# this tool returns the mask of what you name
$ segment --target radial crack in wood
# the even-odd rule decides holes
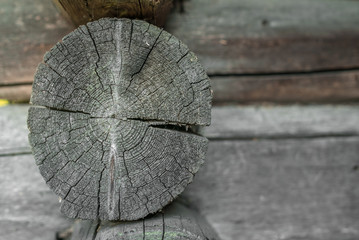
[[[29,139],[38,166],[42,175],[51,189],[61,197],[61,211],[69,217],[87,219],[118,220],[135,220],[157,211],[176,198],[193,179],[194,175],[204,161],[208,140],[194,132],[198,127],[210,124],[211,93],[209,79],[193,53],[177,39],[161,29],[142,21],[123,19],[102,19],[80,27],[54,46],[45,56],[35,75],[31,103],[38,106],[29,108],[28,125],[30,130]]]

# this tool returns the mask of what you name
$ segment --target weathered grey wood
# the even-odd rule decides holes
[[[66,37],[46,54],[36,73],[31,100],[33,104],[43,106],[30,108],[28,123],[30,131],[29,137],[35,158],[41,173],[48,184],[62,199],[61,211],[70,217],[88,219],[117,220],[135,220],[157,211],[173,200],[190,183],[204,160],[207,147],[207,139],[187,131],[189,126],[210,125],[211,91],[208,77],[192,52],[177,39],[168,33],[143,21],[124,19],[112,19],[106,18],[80,27]]]
[[[111,222],[91,220],[82,220],[75,222],[74,229],[71,240],[105,240],[146,239],[165,239],[169,240],[182,239],[191,239],[210,240],[219,239],[217,235],[202,216],[198,215],[195,211],[178,202],[174,202],[168,206],[160,213],[141,220],[129,222]]]
[[[127,18],[144,20],[158,26],[164,26],[166,18],[172,6],[172,0],[118,0],[114,1],[92,0],[52,0],[65,17],[72,21],[76,26],[83,25],[91,21],[97,20],[104,17],[108,17]]]
[[[313,73],[305,73],[262,75],[216,76],[211,78],[211,82],[214,93],[213,104],[254,103],[262,102],[279,103],[329,103],[352,102],[358,102],[359,98],[359,70],[354,70],[340,71],[328,71]]]
[[[326,137],[315,139],[252,140],[210,141],[207,162],[196,176],[196,180],[182,194],[189,199],[191,204],[199,209],[216,230],[221,238],[227,240],[258,240],[279,239],[292,240],[296,239],[317,240],[332,240],[343,239],[354,240],[359,238],[359,189],[358,185],[359,177],[358,171],[359,159],[359,137]]]
[[[344,0],[307,0],[299,1],[261,0],[225,0],[217,1],[198,0],[194,1],[185,1],[185,14],[174,13],[170,15],[166,29],[184,42],[195,52],[210,74],[215,75],[219,73],[225,75],[214,79],[214,89],[217,93],[214,97],[214,102],[226,103],[231,102],[269,101],[280,102],[337,102],[358,100],[357,74],[341,73],[341,69],[358,69],[358,46],[359,38],[358,27],[358,1]],[[0,98],[28,102],[30,94],[28,84],[32,82],[37,63],[49,48],[72,29],[59,15],[49,0],[34,0],[31,5],[25,0],[3,0],[0,4],[2,11],[0,15],[0,53]],[[288,77],[280,74],[272,76],[257,76],[256,73],[297,73],[323,70],[340,70],[336,72],[328,72],[324,75],[310,74],[303,76],[292,75]],[[254,73],[251,77],[241,76],[233,77],[233,74],[247,74]],[[24,84],[25,87],[19,85],[10,87],[7,84]],[[217,85],[217,80],[222,82]]]
[[[340,105],[296,105],[282,106],[274,105],[242,106],[225,106],[212,108],[212,121],[211,126],[202,129],[202,135],[211,139],[240,139],[263,138],[298,138],[328,136],[336,136],[359,135],[359,127],[358,123],[359,115],[359,106],[353,105],[338,104]],[[0,107],[0,154],[9,153],[15,154],[25,152],[31,152],[27,138],[28,132],[26,124],[26,115],[30,105],[9,105],[4,107]]]
[[[212,110],[212,123],[210,127],[202,129],[202,134],[211,139],[240,139],[263,138],[297,138],[312,137],[335,136],[359,136],[359,105],[351,104],[353,105],[312,105],[308,106],[298,105],[278,106],[274,105],[260,106],[240,106],[214,107]]]
[[[359,68],[359,31],[358,27],[359,21],[359,2],[348,0],[304,0],[300,1],[262,0],[226,0],[222,1],[214,0],[198,0],[196,1],[185,1],[185,14],[174,13],[169,16],[167,27],[170,32],[179,38],[193,50],[207,69],[208,74],[225,74],[296,72],[335,69]]]
[[[357,132],[352,123],[356,122],[357,107],[348,105],[326,106],[308,106],[273,106],[269,108],[262,106],[241,108],[237,111],[228,107],[229,114],[224,112],[225,107],[215,107],[213,113],[213,126],[223,127],[215,123],[221,119],[218,115],[225,114],[223,119],[233,123],[246,124],[255,137],[263,134],[271,128],[259,128],[258,133],[252,125],[259,126],[266,123],[258,121],[260,114],[272,116],[265,111],[278,111],[278,122],[283,116],[283,129],[273,128],[281,131],[287,129],[288,133],[271,139],[250,141],[228,136],[229,141],[210,141],[208,156],[205,166],[196,175],[195,180],[183,193],[193,206],[199,209],[201,213],[217,231],[222,239],[251,240],[285,239],[332,240],[344,239],[355,240],[359,238],[358,225],[358,168],[359,142],[358,137],[340,137],[340,132],[334,132],[328,127],[329,134],[325,133],[325,125],[333,125],[332,129],[346,133],[350,130]],[[0,224],[0,239],[51,239],[53,232],[65,228],[66,222],[58,223],[52,221],[64,221],[57,212],[58,201],[41,180],[31,155],[0,158],[0,188],[2,192],[0,196],[0,215],[2,220]],[[1,146],[4,142],[4,129],[10,129],[5,133],[12,137],[18,134],[25,135],[16,128],[26,129],[25,112],[29,106],[10,105],[0,108],[0,117],[7,115],[6,120],[0,125]],[[296,138],[295,133],[304,125],[309,136]],[[20,139],[14,138],[14,145],[21,145]],[[295,110],[297,118],[286,118],[287,115],[293,115]],[[268,138],[279,135],[274,130]],[[16,223],[24,227],[15,229]],[[229,130],[228,126],[223,134],[227,135]],[[20,118],[16,125],[11,123]],[[322,118],[315,112],[321,112]],[[21,141],[26,143],[24,136]],[[321,133],[316,135],[319,128]],[[309,130],[316,133],[309,134]],[[243,117],[249,120],[242,121]],[[10,137],[6,140],[12,142]]]
[[[9,105],[0,107],[0,155],[8,155],[22,153],[26,152],[31,154],[31,149],[29,148],[29,144],[27,140],[28,130],[26,124],[26,118],[29,107],[29,105]]]
[[[0,239],[5,240],[9,239],[24,240],[34,239],[39,240],[54,240],[56,231],[59,231],[72,225],[72,221],[68,219],[57,211],[58,207],[58,197],[48,189],[37,169],[32,156],[29,153],[28,155],[5,157],[0,157],[0,187],[1,191],[0,198]],[[14,136],[16,131],[14,127]],[[14,144],[18,143],[15,140]]]

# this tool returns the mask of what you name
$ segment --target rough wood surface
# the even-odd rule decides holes
[[[204,160],[207,147],[207,139],[189,131],[188,127],[193,126],[210,125],[211,92],[208,77],[192,52],[177,39],[168,33],[143,21],[124,19],[102,19],[80,27],[66,37],[46,54],[36,73],[31,100],[33,104],[47,107],[34,107],[29,110],[28,124],[30,131],[29,137],[35,158],[41,173],[48,184],[62,199],[61,211],[70,217],[88,219],[119,220],[135,220],[157,211],[175,198],[190,183]]]
[[[158,26],[164,26],[166,18],[172,6],[172,0],[117,0],[113,1],[107,0],[108,1],[98,0],[52,0],[65,17],[74,23],[76,27],[83,25],[91,21],[97,20],[104,17],[108,17],[127,18],[144,20]]]
[[[274,105],[270,106],[239,106],[213,107],[211,125],[201,130],[201,134],[211,140],[221,139],[244,140],[254,138],[268,138],[272,139],[289,138],[307,138],[330,136],[352,136],[359,135],[359,127],[358,123],[359,115],[359,105],[342,105],[310,105],[304,106],[300,105],[282,106],[278,106]],[[26,115],[30,105],[9,105],[4,107],[0,107],[0,131],[3,135],[0,139],[0,154],[27,152],[31,152],[27,139]]]
[[[77,221],[74,226],[74,229],[71,240],[105,240],[150,239],[165,239],[169,240],[182,239],[214,240],[219,238],[205,219],[193,210],[178,202],[174,202],[168,206],[160,213],[142,220],[129,222],[111,222],[91,220],[87,220]]]
[[[314,240],[355,240],[359,239],[358,186],[358,164],[359,146],[358,131],[354,124],[358,119],[358,107],[348,105],[326,106],[306,106],[238,107],[238,109],[223,107],[214,107],[212,131],[206,133],[210,138],[208,157],[204,166],[196,175],[195,180],[182,194],[198,209],[224,240],[265,240],[272,239],[295,240],[299,239]],[[49,240],[53,233],[68,226],[57,210],[58,200],[45,185],[36,168],[31,154],[22,156],[0,157],[0,188],[2,192],[0,199],[1,206],[0,239],[28,239]],[[0,117],[7,120],[0,123],[0,145],[14,140],[14,146],[27,144],[26,133],[26,117],[27,105],[9,105],[0,109]],[[277,121],[282,123],[284,129],[268,126],[257,129],[251,125],[260,126],[269,120],[260,121],[260,115],[273,116],[277,112]],[[249,130],[246,134],[248,139],[240,139],[246,127],[241,130],[237,125],[246,125]],[[227,135],[231,126],[237,135]],[[13,228],[19,220],[21,228]],[[224,121],[223,125],[216,124],[216,121]],[[15,139],[8,136],[22,136]],[[266,137],[258,138],[270,132]],[[326,129],[325,125],[333,126]],[[226,137],[220,137],[221,132]]]
[[[194,1],[184,1],[185,10],[184,14],[176,13],[170,14],[166,29],[184,42],[196,53],[208,72],[213,77],[214,103],[263,101],[276,102],[338,102],[358,100],[358,83],[357,70],[359,66],[359,44],[358,16],[359,2],[350,0],[305,0],[301,1],[259,0],[247,0],[243,1],[229,0],[218,1],[198,0]],[[0,90],[0,98],[27,102],[29,98],[29,84],[23,93],[24,88],[18,85],[10,88],[8,84],[28,84],[32,82],[36,66],[45,52],[63,36],[73,28],[63,21],[49,0],[35,0],[30,6],[26,0],[3,0],[0,4],[0,32],[5,34],[0,34]],[[344,69],[351,69],[355,71],[340,72]],[[302,75],[304,71],[312,74]]]

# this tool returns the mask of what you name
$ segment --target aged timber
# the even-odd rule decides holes
[[[166,18],[169,13],[172,6],[172,0],[117,0],[113,1],[93,0],[53,0],[54,3],[64,16],[73,22],[76,26],[83,25],[91,21],[97,20],[104,17],[108,17],[127,18],[144,20],[158,26],[164,26]]]
[[[139,239],[164,239],[173,240],[177,239],[200,240],[218,240],[219,238],[211,227],[202,216],[201,216],[194,210],[187,207],[181,203],[175,202],[163,209],[163,212],[157,214],[141,220],[129,222],[115,222],[91,220],[81,220],[76,222],[74,226],[74,231],[71,238],[73,240],[116,240]]]
[[[193,132],[194,127],[210,124],[211,91],[207,75],[194,54],[180,41],[165,31],[143,21],[124,19],[102,19],[80,27],[66,37],[46,54],[36,73],[31,101],[36,106],[29,109],[28,125],[30,130],[29,140],[33,148],[33,152],[41,173],[52,190],[62,198],[61,211],[69,217],[88,219],[117,220],[132,220],[144,217],[159,210],[174,199],[192,180],[204,160],[207,147],[207,139]]]

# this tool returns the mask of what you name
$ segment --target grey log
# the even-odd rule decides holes
[[[136,220],[161,209],[179,195],[192,180],[194,175],[204,161],[208,140],[190,131],[191,128],[210,124],[211,91],[208,77],[194,54],[180,41],[165,31],[143,21],[124,19],[111,19],[107,18],[96,21],[80,27],[68,35],[45,55],[44,62],[40,64],[35,76],[31,101],[36,106],[30,108],[28,117],[29,139],[36,162],[42,175],[52,190],[62,198],[61,211],[68,217],[87,219],[116,220]]]
[[[205,219],[194,210],[187,207],[181,203],[175,202],[174,203],[165,208],[162,212],[148,218],[131,222],[115,222],[92,220],[80,220],[75,223],[73,229],[72,240],[144,240],[159,240],[163,239],[170,240],[182,239],[195,240],[212,240],[219,239],[217,235]]]

